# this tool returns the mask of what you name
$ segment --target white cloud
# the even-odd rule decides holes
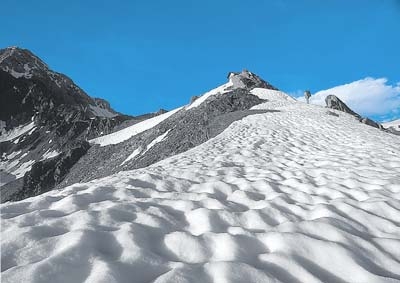
[[[385,78],[378,78],[378,79],[367,77],[367,78],[331,88],[326,90],[319,91],[311,96],[310,103],[314,104],[325,105],[325,99],[327,95],[334,94],[347,104],[353,110],[363,116],[397,116],[400,108],[400,83],[393,85],[388,84],[388,80]]]

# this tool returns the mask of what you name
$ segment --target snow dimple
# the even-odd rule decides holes
[[[2,235],[1,240],[2,282],[153,282],[162,283],[185,282],[366,282],[396,282],[400,280],[400,141],[397,137],[359,123],[347,115],[335,116],[327,115],[325,109],[314,105],[270,99],[259,106],[263,109],[276,109],[280,111],[248,116],[231,124],[223,133],[195,148],[142,169],[123,172],[84,184],[77,184],[18,202],[1,204]]]
[[[90,143],[98,144],[101,146],[105,146],[113,144],[117,144],[122,142],[140,133],[152,128],[183,108],[181,107],[152,118],[146,120],[133,125],[117,132],[90,140]]]

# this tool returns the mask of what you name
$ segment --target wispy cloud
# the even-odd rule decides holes
[[[361,115],[383,119],[398,118],[400,114],[400,82],[394,85],[388,84],[388,80],[385,78],[379,78],[377,79],[368,77],[363,79],[346,84],[337,86],[329,89],[319,91],[311,96],[310,102],[314,104],[325,105],[325,99],[327,95],[334,94],[347,104],[348,106]]]

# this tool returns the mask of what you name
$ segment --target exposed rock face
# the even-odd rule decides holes
[[[359,121],[365,124],[376,128],[383,129],[382,125],[381,125],[370,119],[366,117],[363,118]]]
[[[256,88],[264,88],[268,89],[279,90],[267,82],[263,80],[258,76],[253,73],[248,71],[249,70],[244,70],[241,72],[229,72],[227,76],[229,80],[231,80],[233,84],[233,88],[245,88],[249,90]]]
[[[32,166],[37,169],[39,165],[33,166],[35,162],[56,156],[61,156],[70,150],[71,144],[77,141],[82,141],[112,132],[115,127],[125,121],[133,119],[129,116],[120,114],[112,110],[108,102],[102,99],[93,99],[77,86],[66,76],[50,70],[46,64],[28,50],[13,47],[0,50],[0,168],[1,186],[22,178],[24,173],[29,171]],[[13,187],[17,190],[30,190],[31,183],[24,182],[22,189],[18,180]],[[56,182],[61,181],[63,174],[59,174]],[[47,162],[42,162],[42,170]],[[4,201],[4,194],[1,195],[2,201]],[[42,187],[48,186],[42,183]]]
[[[23,189],[10,196],[9,200],[15,201],[41,194],[54,188],[54,186],[61,182],[72,166],[86,153],[90,146],[88,142],[84,141],[79,141],[72,145],[71,144],[71,149],[65,151],[55,157],[41,161],[35,163],[30,171],[26,173],[23,179]]]
[[[325,99],[326,105],[328,108],[338,110],[352,115],[358,118],[361,118],[361,116],[353,111],[342,101],[336,96],[334,95],[328,95]]]
[[[379,129],[383,129],[383,127],[379,124],[372,120],[368,118],[364,117],[361,116],[352,110],[342,101],[337,97],[334,95],[329,95],[325,98],[326,106],[326,107],[344,112],[354,116],[355,117],[362,123]]]

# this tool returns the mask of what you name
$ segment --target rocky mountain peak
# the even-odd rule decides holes
[[[13,46],[4,49],[0,49],[0,69],[9,73],[15,78],[19,78],[23,77],[29,79],[35,74],[40,73],[47,72],[49,69],[47,65],[41,60],[31,52],[28,50]]]
[[[240,72],[229,72],[227,77],[233,85],[234,88],[245,88],[249,90],[256,88],[265,88],[267,89],[278,90],[277,88],[273,86],[269,83],[265,81],[255,74],[245,69]]]

